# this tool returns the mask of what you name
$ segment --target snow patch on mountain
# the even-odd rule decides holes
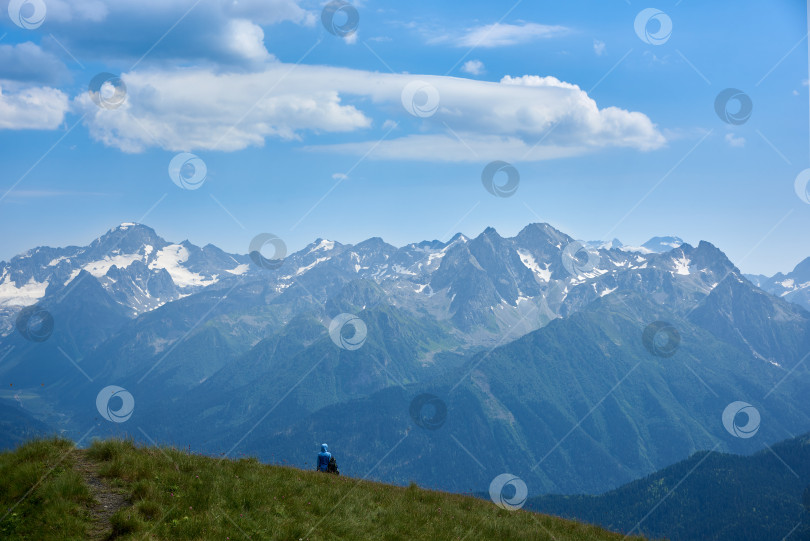
[[[443,251],[432,253],[428,256],[427,266],[431,266],[434,261],[435,260],[442,259],[447,254],[446,249],[441,250]]]
[[[416,284],[416,287],[414,288],[414,292],[419,294],[423,294],[429,298],[435,295],[435,293],[429,283],[424,284]]]
[[[70,262],[70,258],[67,256],[61,256],[51,260],[48,264],[48,266],[55,266],[59,264],[60,262],[65,261]]]
[[[551,272],[547,263],[544,268],[541,268],[534,258],[531,253],[524,249],[518,249],[517,252],[523,265],[533,272],[537,278],[544,282],[548,282],[551,277]]]
[[[618,289],[618,285],[617,287],[611,288],[607,288],[602,292],[599,294],[601,298],[617,290]]]
[[[298,276],[304,273],[313,268],[317,265],[332,258],[330,257],[324,257],[322,258],[318,258],[313,262],[307,266],[301,267],[296,271],[295,276]]]
[[[100,277],[105,275],[113,265],[123,269],[127,267],[137,260],[143,260],[143,256],[139,254],[119,254],[112,256],[105,256],[104,259],[91,262],[82,266],[83,269],[95,277]]]
[[[81,271],[82,269],[80,268],[78,269],[74,269],[71,273],[67,279],[63,284],[63,285],[67,286]]]
[[[217,282],[216,274],[212,278],[207,278],[200,274],[193,272],[180,265],[188,260],[190,254],[184,246],[177,244],[171,244],[160,250],[156,254],[155,260],[149,264],[149,269],[158,269],[162,268],[167,271],[176,285],[181,288],[185,287],[206,286]]]
[[[32,276],[27,283],[20,286],[16,286],[13,281],[9,278],[6,271],[0,279],[0,306],[26,306],[34,304],[45,295],[45,291],[49,283],[48,281],[38,282]]]
[[[239,265],[233,269],[226,269],[226,273],[227,272],[234,275],[243,275],[248,272],[249,268],[249,264],[242,264],[240,265]]]
[[[680,275],[690,275],[689,266],[691,262],[684,254],[680,259],[674,259],[675,269],[674,273]]]
[[[410,270],[409,269],[397,264],[396,264],[392,266],[392,270],[398,274],[401,274],[415,276],[419,275],[417,273]]]
[[[378,267],[376,271],[369,276],[376,281],[378,281],[381,279],[388,269],[388,265],[387,263]]]

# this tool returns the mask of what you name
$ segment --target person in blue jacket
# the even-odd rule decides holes
[[[332,456],[328,450],[328,446],[325,443],[321,445],[321,451],[318,455],[318,459],[317,466],[318,471],[327,472],[328,468],[329,462]]]

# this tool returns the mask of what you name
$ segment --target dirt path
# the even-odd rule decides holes
[[[98,465],[88,458],[85,452],[80,451],[75,454],[75,471],[81,474],[90,489],[92,495],[96,502],[90,510],[94,522],[89,534],[88,540],[107,540],[112,532],[110,518],[116,511],[129,505],[126,496],[118,492],[105,480],[98,475]]]

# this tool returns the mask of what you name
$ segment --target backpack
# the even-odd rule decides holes
[[[336,475],[340,475],[336,462],[335,458],[331,457],[328,464],[327,469],[327,473],[332,473]]]

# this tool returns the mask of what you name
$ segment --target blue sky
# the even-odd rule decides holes
[[[576,238],[640,244],[654,235],[675,234],[694,244],[703,239],[713,242],[747,273],[785,272],[810,254],[810,206],[797,196],[793,179],[810,164],[810,112],[808,108],[807,6],[798,1],[728,2],[663,1],[653,4],[616,0],[561,2],[403,2],[365,0],[344,8],[360,15],[356,31],[343,37],[328,32],[320,17],[325,3],[300,0],[35,0],[1,1],[0,21],[0,194],[1,260],[39,245],[85,244],[120,222],[142,221],[169,240],[212,244],[243,254],[254,235],[272,231],[296,251],[319,236],[351,244],[376,235],[395,245],[463,233],[474,236],[490,225],[509,237],[531,222],[546,221]],[[494,160],[511,163],[520,174],[520,184],[512,197],[494,197],[482,187],[481,170]],[[205,163],[207,175],[197,190],[185,190],[171,182],[168,163],[180,152],[192,152]],[[715,98],[726,88],[740,89],[754,105],[749,119],[736,125],[722,121],[715,110]],[[117,108],[109,104],[109,84],[92,96],[87,85],[102,71],[121,76],[127,96]],[[641,11],[654,6],[658,15],[637,34],[634,24]],[[671,33],[661,36],[660,20],[672,23]],[[726,111],[735,114],[739,103],[731,100]]]

